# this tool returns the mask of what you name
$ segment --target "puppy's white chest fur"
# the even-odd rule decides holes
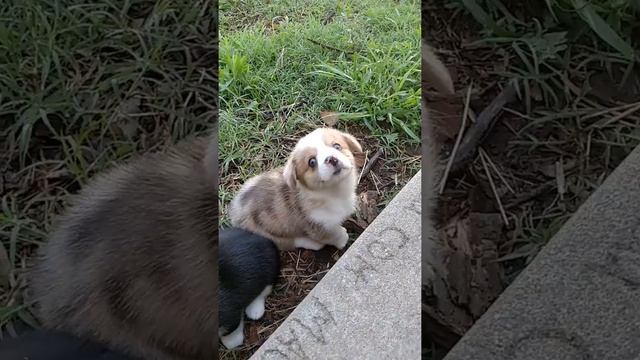
[[[304,192],[300,193],[301,197],[313,205],[307,212],[309,219],[328,228],[333,228],[341,225],[355,210],[355,193],[347,189],[343,189],[347,191],[341,191],[329,194],[319,194]]]

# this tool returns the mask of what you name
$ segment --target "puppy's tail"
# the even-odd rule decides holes
[[[423,183],[422,194],[423,213],[422,217],[423,237],[423,249],[434,248],[425,242],[437,241],[435,214],[438,198],[439,184],[441,180],[443,167],[438,159],[441,147],[436,141],[435,130],[435,124],[431,121],[425,95],[421,99],[422,113],[422,143],[424,151],[422,162],[422,179]],[[451,77],[446,67],[434,53],[431,47],[423,41],[422,52],[423,92],[426,84],[432,86],[444,94],[454,94],[454,87]],[[422,253],[422,276],[423,282],[431,277],[431,263],[430,258],[431,254]]]
[[[204,168],[206,173],[206,177],[212,182],[212,185],[218,186],[218,175],[219,170],[218,165],[218,127],[217,122],[211,132],[207,140],[208,142],[206,146],[204,158]]]
[[[422,71],[423,81],[432,86],[440,92],[444,94],[454,94],[454,85],[450,73],[441,61],[435,54],[432,47],[423,41],[422,44]]]

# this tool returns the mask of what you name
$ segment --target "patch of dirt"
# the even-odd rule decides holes
[[[439,201],[437,215],[441,237],[456,254],[450,261],[460,261],[459,272],[453,275],[448,285],[465,291],[453,294],[472,320],[478,319],[499,294],[526,266],[553,235],[638,143],[640,123],[640,107],[634,107],[640,96],[640,71],[632,72],[626,82],[616,90],[614,84],[622,83],[619,68],[608,75],[594,67],[568,71],[574,84],[599,84],[599,91],[584,90],[584,99],[571,94],[554,105],[546,104],[538,91],[532,89],[529,105],[524,99],[508,105],[480,146],[486,156],[476,154],[475,160],[458,173],[448,174],[446,187]],[[429,0],[423,3],[423,35],[452,72],[457,93],[450,99],[432,99],[431,110],[439,137],[445,144],[443,158],[449,160],[462,119],[467,88],[473,86],[469,107],[472,120],[494,99],[509,80],[501,76],[514,60],[508,52],[492,46],[467,46],[480,38],[480,28],[471,17],[446,6],[442,0]],[[484,238],[484,245],[480,252],[498,266],[482,273],[492,275],[479,281],[483,285],[469,293],[470,287],[479,285],[478,279],[471,278],[476,259],[463,258],[474,244],[467,236],[488,230],[492,235]],[[427,339],[423,349],[434,360],[447,352]],[[433,338],[440,336],[451,346],[455,342],[449,329],[442,328]],[[536,121],[527,115],[537,111],[536,119],[547,113],[552,115],[569,114],[547,121]],[[606,128],[599,125],[616,121],[617,125]],[[596,74],[588,81],[584,78],[590,73]],[[483,298],[472,298],[474,294]]]

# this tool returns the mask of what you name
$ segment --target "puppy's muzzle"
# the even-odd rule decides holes
[[[338,174],[342,169],[343,168],[342,164],[336,157],[332,156],[329,156],[325,158],[325,164],[328,164],[335,168],[334,174]]]
[[[332,165],[334,167],[340,167],[340,163],[338,159],[336,157],[332,156],[329,156],[325,158],[325,163],[328,164]]]

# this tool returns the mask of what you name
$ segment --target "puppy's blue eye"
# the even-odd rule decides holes
[[[336,143],[332,145],[334,146],[333,147],[338,150],[341,150],[341,145],[337,143]]]
[[[317,161],[315,157],[313,157],[309,159],[308,163],[309,167],[313,168],[317,165]]]

